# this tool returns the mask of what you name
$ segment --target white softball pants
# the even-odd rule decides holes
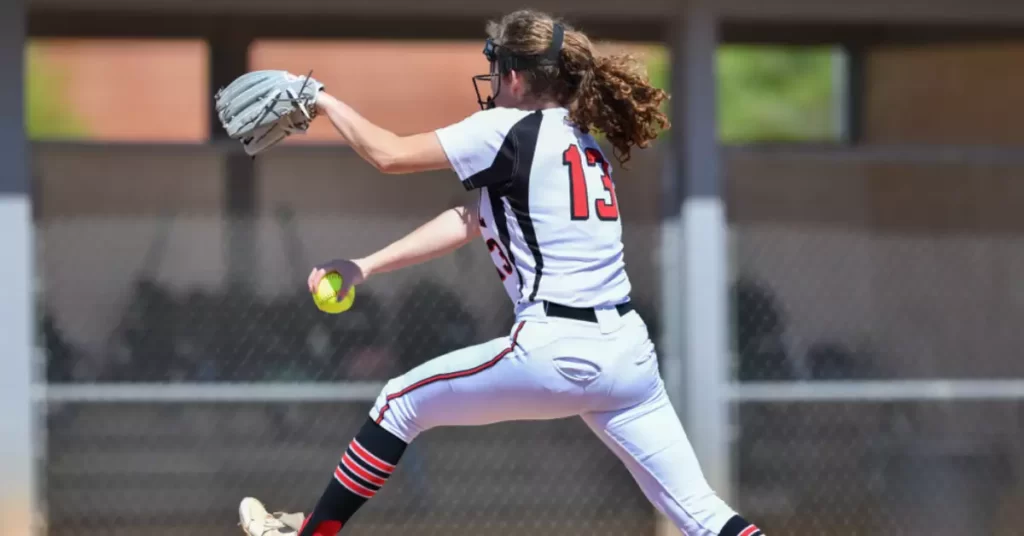
[[[648,499],[687,536],[715,536],[735,513],[712,491],[703,475],[687,437],[664,389],[654,348],[642,319],[633,311],[621,317],[615,309],[599,310],[599,323],[548,317],[536,309],[522,312],[510,335],[438,357],[387,383],[371,412],[371,417],[390,432],[408,443],[421,433],[434,427],[480,425],[516,420],[548,420],[579,415],[626,466]]]

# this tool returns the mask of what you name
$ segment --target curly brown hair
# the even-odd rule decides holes
[[[488,24],[487,33],[495,43],[518,55],[540,55],[546,51],[552,40],[554,23],[562,23],[564,30],[564,39],[558,65],[539,64],[521,72],[532,95],[551,98],[567,108],[572,122],[585,133],[595,130],[603,133],[613,147],[615,156],[621,164],[629,161],[632,147],[647,148],[661,130],[669,128],[670,124],[660,105],[670,97],[666,92],[651,85],[642,64],[630,54],[596,56],[591,40],[583,33],[544,13],[532,10],[516,11]]]

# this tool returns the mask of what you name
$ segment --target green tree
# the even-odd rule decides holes
[[[721,139],[726,142],[783,141],[819,141],[831,138],[834,131],[833,53],[830,48],[798,47],[732,46],[721,48],[717,57],[719,130]]]
[[[720,140],[725,143],[773,141],[822,141],[832,139],[836,130],[833,108],[835,96],[833,82],[834,56],[831,48],[825,47],[729,46],[721,46],[716,58],[718,127]],[[648,66],[652,83],[661,88],[669,87],[669,61],[665,50],[654,50],[650,56]]]
[[[41,49],[38,44],[29,44],[26,49],[25,110],[25,123],[26,133],[29,139],[36,140],[85,137],[87,130],[82,120],[75,115],[72,106],[66,99],[68,80],[56,69],[47,64]]]

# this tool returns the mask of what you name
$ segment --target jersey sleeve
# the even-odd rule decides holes
[[[512,178],[517,154],[516,137],[512,132],[515,125],[525,115],[524,111],[505,108],[496,108],[477,112],[455,124],[436,130],[437,137],[452,167],[467,190],[491,186],[505,182]]]

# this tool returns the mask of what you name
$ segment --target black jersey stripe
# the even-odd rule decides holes
[[[467,188],[486,186],[499,238],[504,246],[519,278],[520,294],[523,290],[524,278],[512,252],[509,225],[505,212],[504,198],[508,200],[509,206],[523,235],[524,240],[534,260],[536,276],[528,300],[533,301],[537,294],[542,276],[544,263],[529,206],[530,176],[544,114],[538,110],[519,120],[508,132],[490,167],[475,174],[465,181]]]
[[[543,272],[544,263],[530,210],[530,179],[543,117],[542,111],[536,111],[525,118],[515,127],[521,127],[516,134],[517,162],[513,175],[513,179],[507,190],[507,199],[521,231],[525,242],[534,259],[536,274],[528,301],[534,301],[538,292]]]

